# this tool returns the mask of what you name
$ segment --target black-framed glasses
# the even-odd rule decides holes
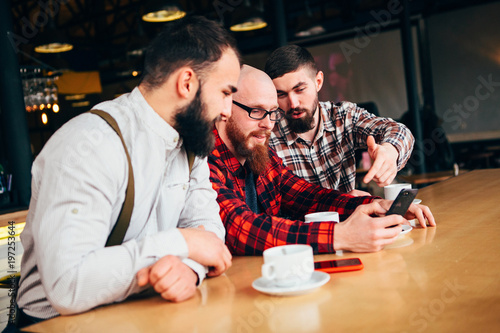
[[[250,118],[257,120],[261,120],[265,118],[268,114],[271,121],[278,121],[283,117],[284,113],[280,108],[277,109],[272,111],[268,111],[264,109],[260,108],[252,108],[242,104],[233,100],[233,104],[237,105],[248,113]]]

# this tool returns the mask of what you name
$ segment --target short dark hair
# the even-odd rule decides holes
[[[308,67],[315,75],[318,71],[316,63],[313,57],[309,51],[297,45],[285,45],[273,51],[267,60],[265,66],[265,72],[273,79],[295,71],[302,67]]]
[[[184,18],[167,24],[160,34],[154,38],[147,48],[144,63],[143,75],[141,81],[148,89],[157,87],[164,83],[173,72],[179,68],[185,66],[191,66],[198,76],[202,79],[206,72],[211,70],[213,64],[221,58],[224,51],[228,48],[233,49],[237,56],[240,57],[236,47],[236,42],[229,32],[219,24],[204,17],[200,16],[187,16]]]

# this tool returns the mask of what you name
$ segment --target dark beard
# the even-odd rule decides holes
[[[193,101],[186,106],[177,110],[175,117],[175,128],[183,140],[183,144],[186,150],[192,152],[196,156],[204,158],[210,154],[214,147],[214,136],[212,132],[213,128],[213,121],[209,121],[203,117],[203,113],[206,108],[201,99],[201,84]]]
[[[303,108],[298,108],[290,109],[285,115],[287,122],[289,128],[291,132],[301,134],[299,133],[304,133],[314,128],[315,124],[314,123],[314,116],[318,107],[318,100],[317,96],[310,110]],[[302,111],[307,113],[304,117],[297,119],[293,119],[291,116],[294,111]]]
[[[247,137],[241,132],[232,118],[229,118],[226,127],[226,133],[233,146],[236,150],[237,154],[247,159],[246,162],[254,174],[259,175],[265,170],[270,159],[268,149],[268,144],[270,133],[266,133],[267,139],[264,145],[256,145],[253,149],[249,149],[247,143],[248,140],[255,132],[250,133]]]

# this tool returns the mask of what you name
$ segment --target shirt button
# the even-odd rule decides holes
[[[173,139],[174,143],[177,143],[179,139],[180,138],[176,137]]]
[[[78,213],[78,209],[74,208],[74,210],[73,208],[71,212],[74,214],[77,214]]]
[[[183,186],[183,190],[187,190],[187,186],[185,183]]]

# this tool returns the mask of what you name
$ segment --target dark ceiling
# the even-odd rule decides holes
[[[38,65],[34,58],[57,69],[69,69],[77,71],[92,70],[99,70],[103,84],[119,81],[129,76],[132,70],[141,68],[142,60],[142,51],[149,40],[160,30],[163,23],[145,23],[141,19],[146,0],[11,0],[14,28],[14,33],[20,36],[19,49],[20,66]],[[399,3],[395,0],[336,0],[332,1],[320,0],[311,0],[307,2],[314,20],[323,24],[326,30],[322,35],[312,38],[298,38],[294,36],[295,29],[303,22],[306,16],[306,1],[266,0],[183,0],[178,1],[188,13],[202,15],[221,22],[228,26],[232,16],[238,9],[248,3],[257,8],[262,9],[269,24],[266,28],[251,32],[235,33],[239,47],[243,54],[274,49],[276,45],[276,36],[277,4],[281,3],[286,24],[287,41],[298,43],[318,43],[340,37],[339,32],[352,30],[374,20],[374,12],[380,13]],[[33,44],[39,34],[51,24],[51,16],[55,27],[64,32],[75,46],[73,50],[65,53],[44,55],[34,53]],[[490,2],[486,0],[444,0],[438,1],[415,0],[409,1],[412,13],[425,16],[473,5]]]

